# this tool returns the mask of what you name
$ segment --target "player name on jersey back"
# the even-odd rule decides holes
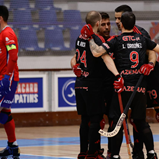
[[[86,45],[86,42],[81,41],[77,41],[77,45],[83,47],[87,46]]]
[[[142,48],[142,43],[134,43],[136,44],[132,43],[134,44],[128,43],[125,45],[126,44],[122,44],[123,49],[136,48]]]

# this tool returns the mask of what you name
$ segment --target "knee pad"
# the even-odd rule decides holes
[[[6,112],[2,110],[0,113],[0,123],[2,124],[6,124],[8,122],[12,120],[11,112]]]
[[[141,131],[145,129],[150,127],[148,123],[143,119],[144,120],[139,120],[135,119],[134,122],[133,122],[136,127],[138,131]]]

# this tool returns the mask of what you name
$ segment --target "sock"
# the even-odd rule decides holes
[[[151,150],[147,153],[154,154],[156,152],[153,150]]]
[[[8,122],[5,124],[4,125],[5,130],[8,138],[8,142],[12,143],[16,141],[15,130],[15,124],[13,118],[12,120]]]
[[[119,158],[119,155],[113,155],[113,158]]]

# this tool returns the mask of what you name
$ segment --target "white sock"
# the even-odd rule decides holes
[[[113,158],[119,158],[119,155],[113,155]]]
[[[17,141],[14,141],[12,145],[18,146]]]
[[[156,152],[153,150],[151,150],[147,153],[154,154]]]

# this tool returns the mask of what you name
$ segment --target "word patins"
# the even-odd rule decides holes
[[[133,92],[134,90],[134,86],[124,86],[124,90],[123,88],[124,91]],[[141,92],[145,94],[146,89],[142,87],[138,87],[137,90],[137,92]]]
[[[16,91],[15,97],[14,99],[15,103],[38,103],[38,83],[19,83]]]
[[[121,73],[121,74],[126,75],[139,74],[141,74],[140,70],[136,69],[134,70],[123,70]]]

